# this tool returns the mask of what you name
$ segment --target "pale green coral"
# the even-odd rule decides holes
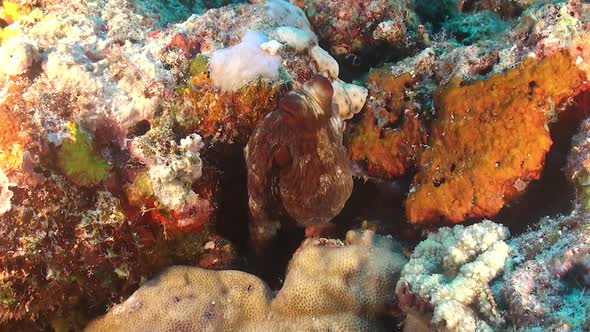
[[[60,165],[66,176],[74,183],[81,186],[92,186],[97,184],[106,178],[110,175],[111,166],[107,162],[94,148],[91,143],[91,138],[89,134],[84,131],[76,124],[70,123],[68,126],[70,137],[63,141],[59,154],[59,159]]]
[[[200,54],[190,61],[189,71],[192,77],[203,73],[207,73],[208,71],[208,67],[209,61],[207,57],[201,54]]]

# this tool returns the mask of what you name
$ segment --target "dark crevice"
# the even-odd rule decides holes
[[[235,244],[238,250],[245,252],[247,250],[248,234],[248,206],[247,179],[246,166],[243,153],[243,147],[236,144],[215,143],[211,148],[207,149],[206,153],[204,157],[209,163],[221,172],[220,182],[221,190],[221,196],[219,200],[216,228],[220,235],[227,238]]]

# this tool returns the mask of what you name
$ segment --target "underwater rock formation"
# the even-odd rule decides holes
[[[240,271],[210,271],[194,267],[173,266],[162,274],[148,282],[123,303],[114,307],[104,316],[91,323],[84,331],[93,332],[124,330],[132,332],[150,330],[163,331],[173,329],[185,332],[214,330],[237,331],[305,331],[319,330],[374,331],[381,328],[376,319],[393,300],[393,291],[401,269],[406,262],[400,247],[390,239],[376,235],[371,231],[358,232],[350,231],[344,241],[325,239],[307,239],[296,252],[288,267],[284,285],[274,299],[268,287],[257,277]]]
[[[287,219],[291,219],[301,226],[312,226],[326,223],[339,213],[350,196],[353,186],[352,175],[345,148],[342,144],[343,124],[338,113],[331,108],[333,91],[330,81],[322,76],[314,76],[310,81],[306,82],[300,92],[292,92],[280,100],[278,109],[270,113],[256,129],[252,135],[245,150],[248,178],[249,205],[251,217],[250,235],[255,246],[259,251]]]

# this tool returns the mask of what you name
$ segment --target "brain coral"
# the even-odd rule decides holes
[[[419,157],[419,171],[415,177],[413,186],[406,202],[406,211],[411,223],[434,223],[441,219],[456,223],[471,217],[486,217],[495,215],[508,202],[515,198],[525,188],[527,183],[540,177],[546,155],[552,143],[547,124],[556,118],[558,107],[588,87],[585,73],[576,66],[571,56],[566,52],[558,52],[542,60],[528,59],[516,68],[505,73],[495,75],[488,79],[469,83],[452,82],[438,90],[435,96],[437,118],[433,124],[427,148]]]
[[[86,332],[117,331],[232,331],[373,331],[380,327],[374,318],[393,300],[393,290],[402,267],[406,260],[390,239],[375,235],[372,231],[358,232],[350,231],[345,242],[337,240],[317,239],[306,240],[298,250],[289,265],[285,282],[274,301],[267,286],[255,276],[239,271],[210,271],[194,267],[171,267],[158,277],[145,284],[123,303],[114,307],[109,313],[87,326]]]

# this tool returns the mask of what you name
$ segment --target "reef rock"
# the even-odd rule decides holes
[[[590,282],[590,218],[585,210],[577,209],[567,216],[543,219],[529,231],[509,241],[510,252],[506,269],[503,276],[494,282],[492,289],[496,295],[501,312],[507,321],[503,329],[530,330],[561,330],[584,331],[590,327],[590,300],[586,293]]]

